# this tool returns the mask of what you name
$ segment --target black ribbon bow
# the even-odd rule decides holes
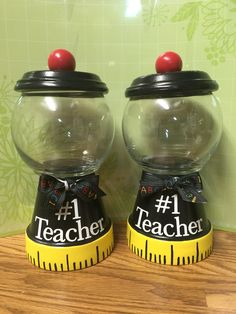
[[[85,201],[89,201],[94,200],[105,195],[105,194],[99,187],[99,176],[94,174],[93,174],[78,178],[72,178],[60,179],[52,176],[46,175],[41,175],[40,179],[39,188],[40,191],[47,194],[48,204],[52,206],[56,209],[60,209],[62,205],[66,198],[66,193],[69,192],[73,193],[76,197],[80,198]]]
[[[188,202],[199,203],[206,203],[207,201],[203,195],[201,194],[202,190],[202,181],[200,175],[196,173],[180,176],[170,176],[160,175],[144,172],[140,182],[141,195],[145,194],[145,195],[154,193],[154,192],[166,190],[170,189],[177,190],[180,195],[184,201]],[[142,186],[146,192],[144,194],[142,191]]]

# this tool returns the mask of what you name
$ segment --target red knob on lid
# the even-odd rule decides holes
[[[176,53],[171,51],[169,51],[160,55],[157,59],[155,63],[156,72],[159,73],[172,72],[181,71],[182,67],[182,60],[180,56]]]
[[[54,70],[73,71],[75,70],[76,64],[74,56],[68,51],[64,49],[57,49],[53,51],[52,51],[48,57],[48,65],[49,69],[53,71]]]

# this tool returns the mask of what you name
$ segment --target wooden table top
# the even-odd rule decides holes
[[[125,235],[125,223],[115,225],[115,239],[116,245],[112,255],[99,264],[83,270],[68,272],[52,272],[39,269],[31,265],[26,258],[24,250],[24,235],[2,238],[0,240],[0,314],[19,313],[23,314],[34,313],[68,314],[81,313],[145,313],[149,314],[156,313],[168,314],[177,313],[203,313],[236,313],[236,233],[215,231],[214,235],[215,241],[213,254],[205,260],[194,265],[176,266],[168,266],[151,263],[136,256],[127,247]]]

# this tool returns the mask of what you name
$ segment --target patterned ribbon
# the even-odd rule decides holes
[[[169,190],[167,189],[177,190],[180,195],[184,201],[188,202],[199,203],[206,203],[207,201],[203,195],[201,194],[202,190],[202,181],[200,175],[197,173],[195,173],[183,176],[170,176],[160,175],[144,172],[140,182],[140,187],[141,195],[151,194],[158,191]],[[144,189],[145,193],[142,193]]]
[[[69,192],[73,193],[76,197],[80,198],[85,201],[89,201],[98,199],[100,197],[104,196],[105,194],[99,187],[99,176],[94,174],[93,174],[78,178],[72,178],[60,179],[52,176],[46,175],[41,175],[40,180],[39,187],[39,191],[47,194],[48,204],[52,206],[56,209],[60,209],[62,205],[66,198],[66,193]]]

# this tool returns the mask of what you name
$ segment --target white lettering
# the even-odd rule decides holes
[[[151,232],[155,235],[155,234],[162,235],[163,235],[162,231],[160,230],[162,230],[162,226],[161,223],[156,221],[157,222],[153,222],[153,227]]]
[[[180,225],[180,220],[179,216],[173,218],[176,220],[176,235],[174,236],[178,237],[189,236],[187,229],[187,225],[183,223],[181,224]],[[183,228],[183,232],[181,232],[181,228]]]
[[[173,210],[172,214],[180,214],[180,212],[178,210],[178,196],[179,195],[175,194],[171,196],[174,200],[174,212]]]
[[[71,228],[67,230],[65,234],[65,237],[67,241],[72,242],[76,241],[77,239],[76,235],[73,239],[71,238],[70,237],[70,233],[73,231],[75,233],[78,231],[74,228]]]
[[[166,224],[165,226],[164,224],[163,231],[164,235],[168,237],[173,237],[175,234],[175,232],[170,233],[172,234],[168,233],[167,228],[169,227],[173,229],[174,227],[174,225],[172,224]]]
[[[79,241],[83,241],[82,240],[91,238],[89,227],[85,226],[82,227],[81,224],[81,220],[77,220],[76,222],[78,226],[78,236],[77,240]],[[83,237],[83,233],[82,235],[83,230],[85,233],[85,237]]]
[[[98,223],[100,227],[100,231],[101,233],[104,229],[103,224],[102,226],[103,218],[102,218],[98,220]]]
[[[80,215],[79,217],[78,203],[78,199],[76,198],[72,200],[71,203],[73,203],[74,207],[74,215],[73,219],[80,219],[81,217]]]
[[[43,231],[43,238],[47,241],[48,241],[52,240],[53,230],[52,228],[48,227],[46,227]],[[47,237],[49,234],[50,237],[49,238]]]
[[[54,232],[53,242],[57,242],[55,243],[61,242],[61,243],[65,242],[65,240],[63,236],[63,230],[58,228],[59,229],[55,229]]]
[[[40,240],[49,241],[56,243],[62,243],[69,242],[82,241],[88,239],[101,233],[104,229],[103,222],[104,218],[101,218],[97,221],[91,223],[90,226],[82,226],[81,219],[75,221],[77,225],[77,228],[62,229],[60,228],[54,229],[49,226],[49,220],[42,218],[38,216],[35,216],[35,221],[38,222],[38,226],[37,233],[35,237]]]
[[[198,229],[197,231],[198,225],[196,221],[193,221],[189,223],[188,229],[189,233],[193,235],[197,233],[198,231],[199,233]]]
[[[90,231],[92,235],[97,235],[99,232],[99,224],[97,222],[93,222],[90,227]]]
[[[195,222],[198,224],[198,232],[204,231],[203,230],[201,226],[202,218],[201,218]]]
[[[142,229],[146,232],[150,232],[152,224],[150,220],[146,219],[143,220]],[[148,228],[149,229],[146,228],[147,226]]]
[[[148,216],[148,211],[143,210],[142,208],[138,206],[136,209],[137,212],[139,210],[140,211],[137,224],[134,226],[136,226],[140,229],[142,229],[141,225],[140,225],[142,220],[142,216],[144,212],[145,213],[147,218]]]
[[[47,223],[45,224],[48,225],[48,220],[40,217],[39,216],[35,216],[35,221],[39,220],[38,228],[38,232],[36,236],[34,237],[41,240],[43,240],[43,238],[41,236],[42,225],[43,221]]]
[[[154,235],[164,236],[169,238],[176,237],[188,237],[189,235],[193,235],[203,231],[201,224],[202,222],[202,218],[201,218],[196,221],[192,221],[188,224],[182,223],[180,223],[180,217],[178,216],[174,217],[175,221],[175,224],[169,223],[162,225],[161,222],[155,221],[154,222],[149,219],[148,220],[149,214],[149,212],[137,206],[136,211],[139,211],[138,222],[134,225],[137,227],[147,233],[151,233]]]

